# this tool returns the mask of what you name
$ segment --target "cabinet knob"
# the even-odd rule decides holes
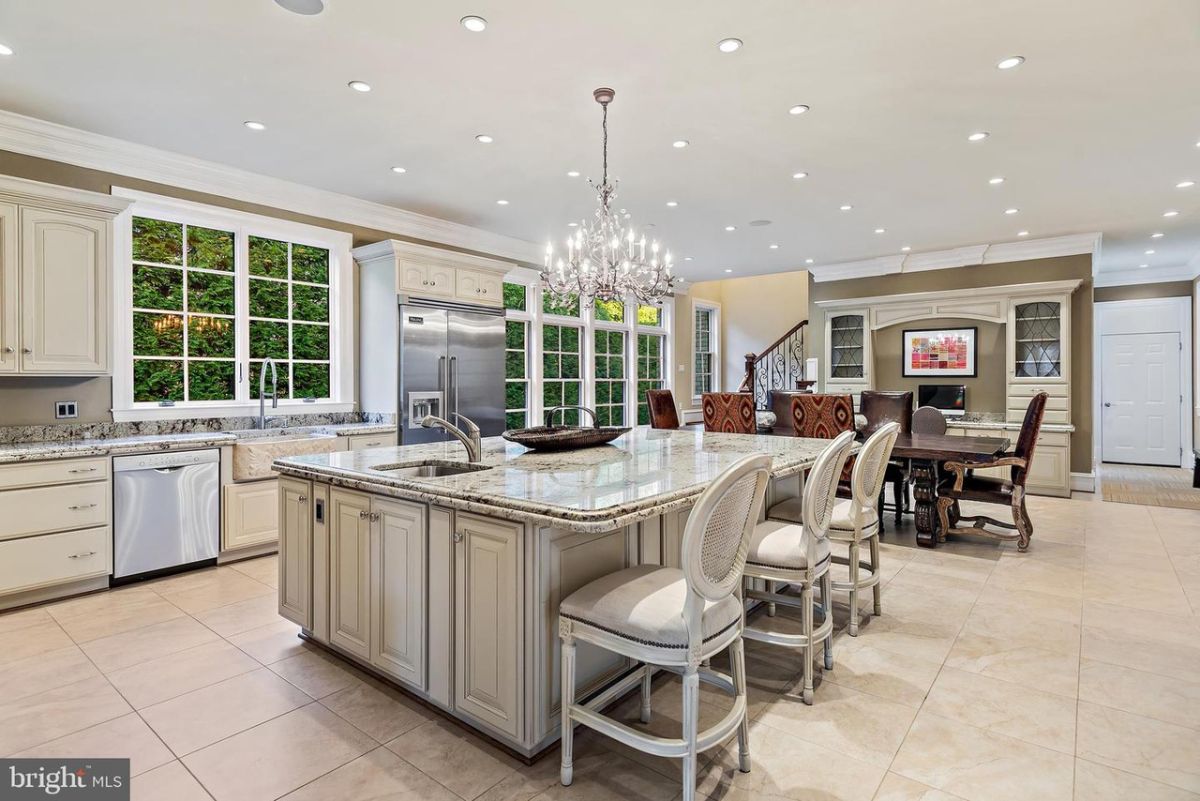
[[[4,348],[4,352],[10,354],[15,352],[15,349],[11,346],[7,346]]]
[[[303,495],[299,495],[297,498],[297,502],[302,504],[307,502],[308,500],[307,496]]]
[[[379,521],[380,517],[380,513],[376,512],[372,512],[369,516],[369,519],[374,522]]]
[[[27,347],[21,349],[24,354],[32,354],[33,352],[31,348]]]
[[[359,514],[359,518],[362,519],[366,519],[368,518],[370,513],[366,511],[360,511]]]
[[[453,535],[453,541],[456,543],[460,543],[463,541],[464,537],[463,533],[460,531],[455,531]]]

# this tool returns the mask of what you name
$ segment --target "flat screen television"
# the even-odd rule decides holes
[[[921,384],[918,388],[918,406],[931,406],[940,410],[947,416],[962,416],[965,411],[966,389],[965,385],[937,385]]]

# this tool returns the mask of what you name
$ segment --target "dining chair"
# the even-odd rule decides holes
[[[744,612],[740,589],[750,540],[760,513],[771,466],[770,457],[758,453],[735,462],[701,493],[687,520],[682,541],[682,568],[642,565],[621,570],[591,582],[568,596],[559,607],[559,634],[561,641],[561,784],[571,785],[573,770],[573,727],[577,722],[641,752],[682,760],[683,800],[693,801],[696,793],[697,753],[721,745],[737,732],[740,771],[750,772],[746,679],[743,644]],[[641,721],[649,723],[651,678],[656,667],[682,674],[682,737],[665,738],[638,731],[598,712],[594,702],[581,704],[575,701],[576,641],[588,643],[641,663]],[[732,708],[719,723],[698,732],[700,677],[734,695]],[[733,677],[707,669],[708,659],[728,648]]]
[[[646,396],[651,428],[658,429],[678,429],[680,425],[676,406],[670,389],[652,389],[646,391]]]
[[[857,637],[859,625],[858,594],[860,590],[873,589],[873,614],[882,615],[881,590],[879,568],[880,559],[879,544],[882,487],[890,464],[891,453],[901,428],[899,422],[888,422],[870,435],[856,456],[851,483],[852,495],[850,499],[838,501],[833,509],[828,535],[832,541],[848,544],[847,557],[833,556],[834,563],[848,565],[849,582],[832,581],[833,590],[848,592],[850,612],[848,634]],[[868,545],[868,561],[860,562],[860,548],[864,540]],[[869,573],[866,577],[859,577],[863,568]]]
[[[801,612],[801,633],[796,633],[750,627],[745,628],[744,638],[801,650],[803,661],[803,700],[807,705],[813,702],[813,648],[824,643],[826,670],[833,667],[831,640],[833,621],[832,611],[831,550],[828,534],[835,504],[838,479],[854,442],[854,431],[846,431],[838,435],[819,455],[805,483],[803,494],[802,524],[769,519],[754,528],[745,567],[745,577],[766,581],[766,590],[754,588],[745,591],[746,597],[769,604],[799,608]],[[816,583],[821,582],[821,624],[814,625],[815,604],[813,594]],[[785,590],[790,587],[799,587],[799,597]],[[764,622],[776,619],[768,615]]]
[[[933,407],[927,406],[922,406],[913,413],[912,420],[912,434],[946,435],[947,430],[947,423],[945,417],[941,411]]]
[[[702,412],[705,431],[709,432],[753,434],[757,432],[757,422],[753,396],[749,393],[703,393],[702,398]]]
[[[1025,503],[1025,487],[1029,469],[1032,464],[1049,393],[1041,392],[1032,398],[1027,408],[1014,450],[988,462],[946,462],[942,468],[949,474],[939,487],[937,506],[942,538],[947,534],[972,534],[1017,541],[1019,552],[1027,551],[1034,528]],[[973,525],[966,527],[960,526],[960,500],[1010,506],[1013,521],[1012,525],[981,514],[968,518]],[[980,476],[972,472],[975,468],[1003,467],[1011,467],[1010,479],[1000,479]],[[1002,533],[983,528],[984,524],[990,524],[1017,534]]]
[[[899,434],[909,434],[912,430],[913,408],[913,393],[909,391],[891,391],[865,390],[861,393],[860,412],[866,420],[866,425],[858,432],[863,438],[869,437],[887,424],[894,421],[899,424]],[[907,465],[902,462],[888,462],[883,485],[892,485],[895,517],[895,524],[899,526],[908,507],[908,484]],[[879,505],[881,525],[885,505],[881,486]]]

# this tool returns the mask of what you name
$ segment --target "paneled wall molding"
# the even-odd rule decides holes
[[[877,258],[810,267],[815,281],[822,282],[903,273],[918,272],[983,264],[1005,263],[1092,253],[1099,252],[1101,240],[1100,233],[1081,234],[1012,242],[974,245],[945,250]]]
[[[905,322],[940,318],[964,318],[981,320],[1003,324],[1007,322],[1009,302],[1015,298],[1056,294],[1071,294],[1082,282],[1076,279],[1072,280],[889,295],[815,301],[816,305],[828,314],[840,309],[869,309],[869,329],[876,330]]]
[[[457,223],[212,162],[5,111],[0,111],[0,149],[274,208],[529,263],[539,263],[543,253],[541,245]]]

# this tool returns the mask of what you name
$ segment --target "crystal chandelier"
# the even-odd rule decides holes
[[[542,279],[546,288],[558,298],[577,294],[586,306],[594,300],[622,300],[630,296],[643,304],[659,303],[675,286],[670,253],[664,250],[660,256],[660,245],[655,241],[647,245],[646,238],[622,222],[622,216],[612,210],[611,205],[616,196],[616,180],[609,183],[607,153],[607,109],[615,94],[611,88],[597,88],[592,94],[603,110],[603,177],[600,185],[589,179],[589,183],[597,192],[599,204],[592,221],[583,220],[567,239],[565,256],[555,256],[553,244],[547,246]]]

